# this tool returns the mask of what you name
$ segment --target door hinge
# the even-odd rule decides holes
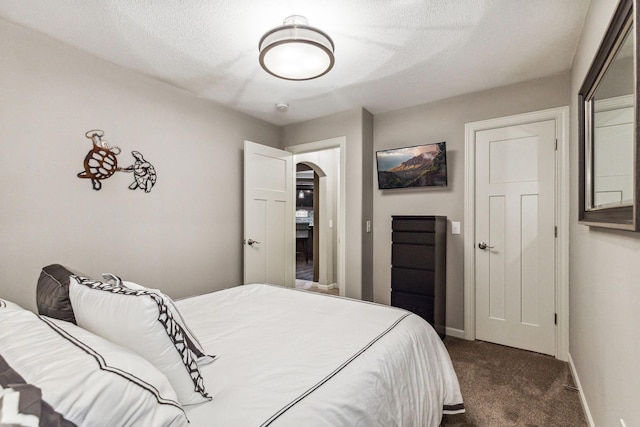
[[[558,323],[558,318],[557,313],[554,313],[554,324],[557,325]]]
[[[558,139],[556,139],[555,142],[555,151],[557,151],[558,147]]]
[[[554,237],[557,238],[558,236],[558,227],[556,226],[554,226]]]

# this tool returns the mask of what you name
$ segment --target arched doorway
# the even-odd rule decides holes
[[[334,225],[337,221],[337,205],[336,200],[338,192],[337,188],[338,182],[333,171],[326,171],[317,164],[322,163],[331,169],[326,163],[300,159],[296,166],[296,211],[295,215],[296,229],[296,287],[303,289],[338,295],[339,291],[336,278],[337,250],[336,246],[337,236]]]
[[[295,194],[296,208],[295,218],[296,224],[296,279],[301,281],[310,282],[318,282],[318,266],[319,256],[317,249],[318,239],[314,237],[315,221],[318,216],[316,212],[319,204],[318,175],[310,166],[305,163],[298,163],[296,166],[296,196]]]

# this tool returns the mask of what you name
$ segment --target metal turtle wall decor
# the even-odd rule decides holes
[[[96,129],[86,132],[85,136],[92,141],[93,147],[86,155],[84,161],[84,170],[76,175],[80,178],[91,179],[93,189],[99,191],[102,187],[102,181],[112,176],[117,172],[125,172],[134,174],[134,181],[129,187],[130,190],[141,189],[149,193],[155,184],[157,179],[156,171],[153,165],[144,159],[143,155],[137,151],[131,151],[134,158],[134,163],[126,168],[119,167],[117,157],[121,152],[120,147],[112,147],[103,139],[104,131]]]
[[[84,170],[76,175],[80,178],[86,178],[91,179],[93,189],[97,191],[101,189],[102,185],[100,181],[111,177],[118,169],[117,155],[121,152],[120,147],[109,147],[106,141],[101,139],[104,135],[104,131],[100,130],[92,130],[85,133],[85,136],[93,141],[93,148],[87,154],[84,160]]]
[[[132,151],[131,153],[136,160],[134,164],[122,170],[124,172],[133,172],[134,176],[134,181],[128,188],[132,190],[141,189],[148,193],[152,189],[156,182],[157,177],[156,175],[155,168],[148,162],[144,159],[142,154],[137,151]]]

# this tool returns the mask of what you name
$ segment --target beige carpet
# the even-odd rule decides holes
[[[505,426],[574,427],[587,426],[582,407],[567,364],[549,356],[479,341],[468,341],[446,336],[445,344],[451,356],[460,384],[467,414],[444,416],[442,425],[446,427],[501,427]]]

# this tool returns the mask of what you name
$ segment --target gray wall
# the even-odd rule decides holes
[[[236,285],[242,282],[242,237],[243,141],[247,139],[279,147],[281,128],[199,99],[182,91],[113,65],[35,33],[0,20],[0,140],[3,148],[0,157],[0,295],[28,308],[35,308],[35,286],[41,267],[51,263],[62,263],[91,275],[112,272],[130,280],[161,289],[173,297],[197,294]],[[95,128],[104,129],[108,143],[122,147],[119,163],[125,167],[133,163],[132,150],[138,150],[156,167],[158,182],[149,194],[127,189],[132,180],[131,174],[118,173],[104,182],[102,190],[93,191],[89,180],[76,178],[76,174],[83,170],[83,159],[92,146],[84,133]]]
[[[309,121],[283,127],[283,143],[284,147],[339,137],[346,137],[346,172],[346,195],[345,254],[346,258],[345,275],[346,296],[354,298],[366,298],[372,296],[371,269],[372,238],[363,235],[365,222],[372,219],[370,191],[373,185],[371,172],[372,144],[371,132],[372,116],[368,111],[359,108]]]
[[[182,91],[115,66],[0,20],[0,139],[3,150],[0,160],[0,295],[33,309],[35,284],[42,265],[59,262],[95,275],[108,271],[162,290],[177,298],[240,284],[242,279],[242,146],[245,139],[278,147],[342,136],[347,137],[347,269],[348,296],[370,298],[383,303],[389,303],[390,217],[395,214],[440,214],[462,222],[464,202],[464,124],[470,122],[571,104],[570,355],[596,426],[617,426],[622,417],[628,426],[640,425],[639,386],[640,325],[640,239],[639,234],[595,229],[577,224],[577,93],[618,0],[592,0],[571,73],[459,97],[375,116],[358,109],[282,129],[191,96]],[[373,151],[445,140],[448,146],[449,186],[445,189],[378,191]],[[132,162],[129,151],[139,150],[156,166],[159,178],[151,194],[127,190],[132,177],[121,173],[104,182],[102,191],[93,191],[88,181],[76,178],[90,144],[83,134],[93,128],[105,129],[107,141],[124,149],[119,161],[126,166]],[[448,327],[463,330],[463,227],[461,236],[448,235]],[[365,235],[364,223],[373,218],[373,235]]]
[[[461,223],[462,235],[450,235],[450,221],[463,221],[464,213],[464,153],[465,123],[562,106],[569,105],[569,74],[556,76],[501,88],[474,93],[411,108],[374,116],[374,151],[443,141],[447,143],[448,186],[444,188],[403,189],[382,191],[377,189],[377,176],[374,180],[374,267],[374,301],[386,304],[390,303],[391,221],[391,215],[445,215],[449,218],[447,249],[447,327],[464,331],[464,305],[463,284],[464,252],[463,247],[465,227]]]
[[[570,268],[570,355],[579,378],[595,426],[620,426],[619,419],[624,419],[628,427],[640,425],[640,336],[640,308],[640,233],[610,231],[577,224],[578,210],[578,138],[577,95],[618,1],[614,0],[592,0],[574,61],[571,76],[571,191]]]
[[[362,299],[369,301],[373,301],[373,272],[374,258],[373,223],[373,212],[374,206],[372,189],[374,185],[374,137],[373,128],[374,116],[365,109],[363,114],[362,141],[363,146],[362,171],[363,176],[362,185],[363,224],[361,224],[362,236]],[[366,222],[371,221],[371,227],[369,231],[366,230]]]

